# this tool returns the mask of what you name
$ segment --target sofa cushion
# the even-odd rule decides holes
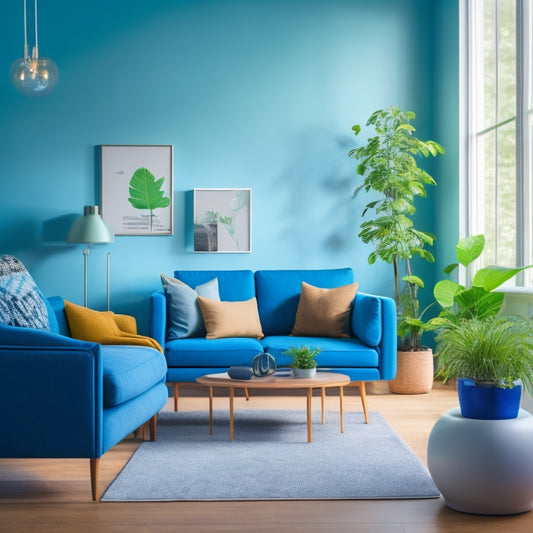
[[[205,325],[207,332],[206,339],[212,339],[234,337],[250,337],[259,339],[264,336],[262,331],[257,308],[257,301],[255,297],[245,301],[238,301],[224,302],[198,296],[198,301],[204,320]]]
[[[299,336],[349,337],[347,329],[351,311],[358,285],[354,283],[331,289],[327,289],[316,287],[302,281],[301,292],[293,329],[290,335]]]
[[[251,366],[252,359],[258,354],[263,352],[263,347],[258,339],[248,338],[224,338],[218,339],[190,338],[171,341],[167,343],[165,352],[169,368],[175,367],[218,368],[227,368],[238,365]]]
[[[161,273],[161,281],[166,294],[167,300],[168,319],[166,337],[167,340],[192,337],[202,337],[206,335],[206,331],[203,319],[197,301],[198,294],[216,300],[220,299],[219,294],[218,278],[213,278],[205,282],[192,287],[177,279],[168,277]]]
[[[312,348],[316,347],[322,349],[317,358],[319,369],[330,368],[356,367],[375,368],[379,365],[379,354],[377,349],[368,346],[356,338],[335,338],[313,337],[275,336],[268,336],[260,341],[264,349],[274,357],[278,366],[287,366],[292,364],[292,358],[282,353],[291,346],[299,346],[304,345]]]
[[[182,271],[174,271],[175,278],[180,280],[191,287],[204,283],[216,277],[218,280],[220,300],[225,301],[245,301],[256,296],[255,292],[254,275],[252,271],[248,270],[212,270]]]
[[[358,292],[355,299],[352,316],[352,329],[357,337],[370,346],[376,347],[381,343],[382,337],[382,318],[381,299],[375,296]]]
[[[259,313],[263,331],[265,335],[289,335],[293,328],[301,290],[301,285],[303,281],[316,287],[333,288],[353,283],[353,273],[351,268],[344,268],[340,269],[308,270],[260,270],[255,273],[255,279]]]
[[[104,408],[111,407],[124,403],[148,390],[158,383],[164,381],[166,377],[167,367],[165,359],[161,353],[152,348],[140,346],[126,346],[102,345],[103,375],[103,386]]]
[[[118,325],[119,323],[124,325],[131,331],[132,327],[131,320],[124,316],[119,318],[111,311],[100,312],[65,301],[64,304],[70,331],[72,337],[77,339],[104,344],[136,345],[153,347],[162,353],[162,347],[152,338],[130,333],[127,331],[121,331]],[[132,316],[131,319],[135,320]]]
[[[31,276],[20,260],[10,255],[5,255],[0,258],[0,322],[12,326],[50,330],[47,306],[44,297]]]

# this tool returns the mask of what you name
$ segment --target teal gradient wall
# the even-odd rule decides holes
[[[22,55],[22,1],[4,2],[0,22],[0,159],[1,163],[0,228],[0,254],[13,253],[24,262],[46,295],[58,294],[78,304],[83,302],[83,246],[64,243],[72,219],[82,213],[83,206],[100,202],[99,144],[172,144],[174,148],[174,236],[118,237],[113,245],[94,246],[89,259],[89,306],[100,310],[105,307],[106,252],[111,251],[111,308],[137,316],[142,332],[148,332],[149,294],[160,286],[159,272],[171,274],[174,269],[354,267],[362,291],[392,295],[392,269],[388,264],[367,265],[368,248],[357,239],[363,198],[350,199],[357,182],[354,163],[345,154],[356,144],[350,126],[364,121],[374,109],[395,104],[417,112],[417,132],[444,144],[448,155],[431,169],[440,187],[420,209],[419,217],[428,230],[454,237],[458,232],[458,0],[150,0],[94,0],[87,2],[40,0],[39,5],[40,54],[55,59],[61,76],[57,89],[46,97],[31,99],[18,94],[7,78],[10,63]],[[194,254],[190,247],[191,214],[186,199],[194,187],[251,187],[253,191],[252,237],[254,250],[249,254]]]

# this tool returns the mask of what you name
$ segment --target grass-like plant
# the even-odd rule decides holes
[[[492,382],[503,388],[512,388],[516,380],[520,379],[529,393],[533,395],[533,328],[528,321],[519,317],[502,316],[504,317],[488,316],[483,318],[475,317],[448,323],[447,327],[441,330],[436,337],[439,375],[443,377],[445,381],[456,378],[468,378],[476,382]]]
[[[289,349],[284,351],[283,354],[289,356],[293,358],[293,362],[290,366],[291,368],[308,369],[317,368],[317,363],[316,358],[321,351],[321,348],[310,348],[306,346],[302,346],[298,348],[291,345]]]

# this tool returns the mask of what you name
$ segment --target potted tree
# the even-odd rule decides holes
[[[310,348],[306,346],[302,346],[298,348],[291,345],[288,350],[284,351],[283,354],[292,357],[293,361],[291,367],[295,378],[310,378],[315,377],[317,364],[316,357],[321,351],[319,348]]]
[[[512,418],[517,415],[521,397],[521,387],[517,380],[521,380],[529,392],[533,394],[533,330],[528,322],[518,317],[499,316],[504,300],[504,293],[494,291],[523,270],[530,267],[513,268],[490,266],[478,270],[473,276],[469,288],[452,280],[440,280],[434,287],[435,299],[442,309],[439,316],[430,320],[429,325],[437,330],[435,354],[438,358],[438,374],[446,380],[458,378],[458,390],[461,409],[464,417],[485,419]],[[482,234],[460,240],[456,247],[457,262],[445,268],[445,273],[451,273],[461,265],[467,269],[481,254],[485,246],[485,238]],[[514,398],[515,402],[513,408],[505,404]]]
[[[358,236],[366,243],[371,243],[374,247],[367,260],[371,265],[379,258],[393,265],[395,302],[398,312],[398,327],[402,340],[398,347],[398,366],[397,377],[388,384],[392,392],[413,394],[428,392],[433,384],[433,355],[431,349],[420,345],[420,335],[426,327],[419,312],[418,289],[424,286],[421,278],[413,275],[411,268],[411,259],[416,256],[433,263],[433,255],[425,247],[434,243],[434,236],[415,227],[411,217],[415,212],[414,198],[426,198],[426,186],[436,186],[435,180],[417,164],[417,157],[437,156],[444,153],[444,149],[437,143],[431,140],[423,141],[417,138],[411,122],[416,116],[412,111],[403,112],[400,107],[393,106],[387,109],[374,111],[365,125],[374,127],[376,135],[368,139],[366,144],[350,151],[349,156],[358,160],[357,173],[363,177],[363,183],[355,188],[352,196],[356,197],[361,192],[376,192],[380,197],[367,203],[362,213],[363,217],[371,210],[376,216],[363,222]],[[357,136],[361,131],[361,125],[354,125],[352,129]],[[406,284],[406,291],[400,291],[401,280]]]

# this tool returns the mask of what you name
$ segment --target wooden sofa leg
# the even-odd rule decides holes
[[[247,386],[244,390],[245,392],[245,396],[247,401],[249,401],[249,392]]]
[[[179,395],[178,383],[174,383],[174,411],[178,411],[178,393]]]
[[[149,424],[150,441],[154,441],[156,440],[157,420],[157,414],[156,414],[150,419]]]
[[[91,458],[90,461],[91,490],[92,494],[92,501],[99,501],[98,496],[99,472],[100,458]]]
[[[360,392],[363,409],[365,420],[365,421],[368,425],[369,422],[369,418],[367,405],[366,396],[366,389],[364,380],[356,383],[358,387]]]

